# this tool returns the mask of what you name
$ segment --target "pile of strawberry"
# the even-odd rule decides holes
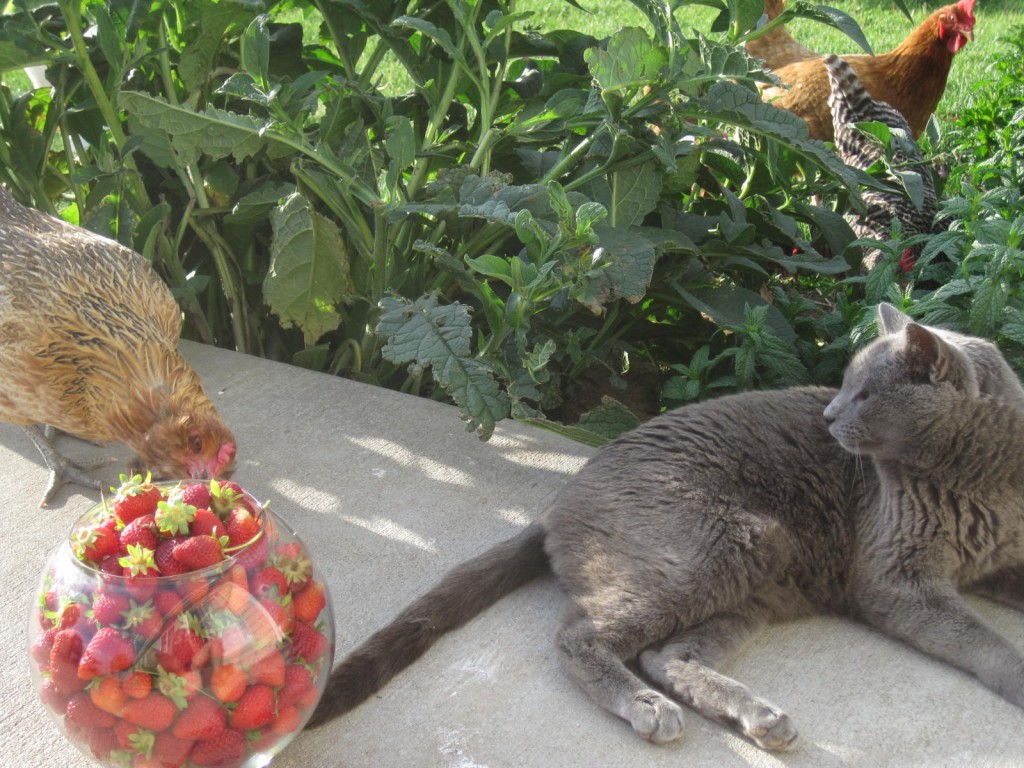
[[[114,497],[83,517],[71,538],[71,549],[80,564],[70,568],[53,568],[44,578],[37,609],[39,629],[31,644],[43,701],[61,716],[68,733],[105,764],[139,767],[238,766],[255,753],[271,755],[306,721],[316,704],[331,661],[333,631],[325,586],[314,578],[312,565],[300,541],[278,530],[273,518],[234,483],[155,484],[140,475],[122,479]]]

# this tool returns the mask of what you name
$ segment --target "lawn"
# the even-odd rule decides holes
[[[975,10],[977,21],[975,41],[957,55],[948,83],[946,94],[938,109],[939,118],[957,114],[972,102],[972,85],[986,78],[1000,38],[1015,26],[1024,25],[1024,13],[1020,0],[978,0]],[[624,26],[641,25],[642,17],[629,0],[578,0],[586,12],[573,7],[567,2],[554,3],[550,0],[520,0],[516,8],[534,12],[537,25],[545,29],[572,28],[602,37]],[[912,29],[932,12],[941,6],[940,2],[915,3],[907,0],[914,22],[907,19],[892,0],[830,0],[826,4],[843,11],[857,20],[876,53],[885,52],[896,46]],[[839,31],[814,22],[799,20],[790,25],[791,33],[807,46],[823,53],[845,53],[858,51],[856,44]],[[675,14],[680,24],[706,33],[716,12],[706,6],[681,6]]]

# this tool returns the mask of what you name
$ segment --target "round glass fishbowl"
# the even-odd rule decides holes
[[[264,766],[295,737],[312,714],[326,685],[334,650],[334,620],[327,586],[303,543],[283,519],[234,483],[187,481],[155,484],[138,475],[123,480],[115,495],[90,509],[48,558],[31,611],[28,636],[34,683],[44,704],[75,744],[103,765],[154,765],[166,768]]]

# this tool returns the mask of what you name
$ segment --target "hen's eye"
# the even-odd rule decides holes
[[[203,442],[201,437],[197,435],[193,435],[190,439],[190,445],[192,452],[196,453],[200,453],[202,449]]]

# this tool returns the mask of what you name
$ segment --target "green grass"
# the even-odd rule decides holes
[[[974,84],[989,77],[989,68],[1001,47],[997,41],[1015,26],[1024,25],[1024,6],[1020,0],[978,0],[975,10],[976,19],[975,40],[957,55],[938,114],[939,119],[956,114],[974,101]],[[533,24],[547,30],[569,28],[602,37],[624,26],[645,26],[642,14],[627,0],[578,0],[588,12],[577,10],[568,3],[549,0],[519,0],[517,10],[534,12]],[[838,8],[857,20],[875,52],[880,53],[892,49],[929,14],[945,3],[935,0],[919,4],[906,0],[911,10],[914,22],[909,21],[891,0],[825,0],[824,4]],[[811,49],[825,53],[850,53],[859,51],[857,45],[838,30],[813,22],[801,20],[791,24],[790,32]],[[715,12],[702,6],[682,6],[675,15],[685,30],[691,28],[706,32]]]

